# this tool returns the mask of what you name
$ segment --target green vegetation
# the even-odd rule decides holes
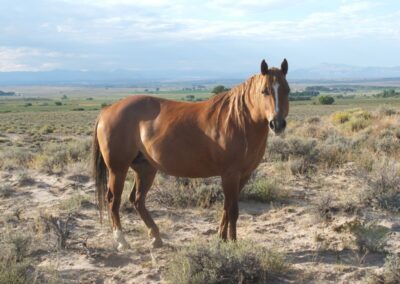
[[[328,95],[324,96],[319,96],[318,98],[318,102],[321,104],[326,105],[330,105],[334,103],[335,101],[333,97]]]
[[[214,87],[212,91],[212,93],[216,94],[226,91],[230,90],[229,89],[222,85],[218,85]]]

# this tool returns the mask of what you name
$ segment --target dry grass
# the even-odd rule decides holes
[[[289,278],[290,264],[284,254],[266,249],[250,242],[244,242],[228,243],[217,240],[213,240],[209,243],[195,242],[178,253],[168,265],[166,277],[170,283],[268,283],[271,281],[277,281]]]

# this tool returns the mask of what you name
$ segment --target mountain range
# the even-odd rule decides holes
[[[180,82],[189,84],[194,82],[203,84],[228,81],[237,82],[243,81],[247,77],[246,74],[240,73],[211,72],[204,70],[192,70],[178,71],[174,70],[156,71],[137,71],[125,70],[103,71],[85,71],[63,70],[55,70],[53,71],[25,72],[0,72],[0,85],[76,85],[123,86],[142,86],[158,84],[161,85],[166,85]],[[288,80],[294,82],[321,81],[346,81],[379,79],[392,78],[400,78],[400,66],[392,67],[363,67],[346,65],[330,64],[321,64],[313,67],[289,70]]]

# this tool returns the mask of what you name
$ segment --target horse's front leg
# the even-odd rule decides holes
[[[227,240],[227,234],[230,240],[236,240],[236,225],[239,213],[238,201],[240,189],[240,173],[236,172],[231,172],[222,176],[222,185],[225,199],[224,200],[224,210],[219,230],[219,235],[223,240]]]

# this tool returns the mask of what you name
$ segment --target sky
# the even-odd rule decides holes
[[[180,1],[148,0],[144,1],[130,0],[0,0],[0,72],[19,71],[76,70],[120,70],[181,72],[197,70],[232,74],[244,72],[258,72],[261,60],[265,58],[270,66],[279,66],[283,58],[288,58],[289,68],[300,69],[328,63],[361,66],[400,66],[400,1],[357,1],[343,0],[333,1],[311,0],[248,0]]]

